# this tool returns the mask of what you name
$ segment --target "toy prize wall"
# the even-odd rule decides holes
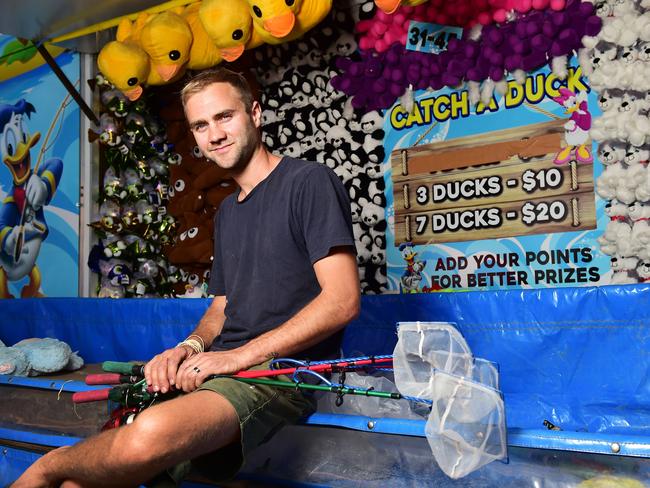
[[[363,32],[361,60],[346,60],[338,64],[346,73],[332,83],[354,96],[352,104],[369,109],[384,109],[384,173],[386,186],[388,289],[405,293],[640,283],[650,278],[648,260],[648,163],[650,136],[648,85],[650,15],[644,2],[539,2],[513,2],[513,11],[478,12],[475,18],[467,8],[442,12],[432,4],[399,8],[391,17],[379,12],[372,25],[356,26]],[[455,14],[455,26],[433,24],[451,19]],[[392,45],[384,41],[394,35]]]
[[[152,86],[182,82],[195,71],[219,64],[253,72],[259,84],[263,109],[263,140],[274,152],[319,161],[334,169],[350,193],[362,293],[451,291],[638,283],[649,277],[647,209],[648,111],[647,80],[650,15],[644,2],[612,1],[597,4],[568,0],[454,2],[424,1],[298,2],[274,12],[274,6],[241,1],[207,0],[184,8],[121,22],[115,40],[104,47],[97,58],[109,93],[125,107],[141,105]],[[209,219],[223,196],[235,188],[224,174],[208,178],[211,187],[197,188],[199,170],[188,179],[171,175],[169,189],[191,186],[198,209],[183,208],[172,215],[163,234],[165,242],[138,256],[124,277],[122,261],[93,266],[105,279],[99,295],[132,296],[132,290],[109,290],[118,280],[147,279],[135,296],[179,295],[154,285],[148,270],[134,270],[146,260],[184,241],[190,235],[211,233]],[[206,244],[207,260],[192,272],[181,267],[196,263],[156,264],[163,282],[189,276],[206,283],[210,253]],[[175,144],[187,151],[181,160],[202,159],[191,140],[173,141],[159,155],[172,164],[180,159]],[[102,201],[102,217],[127,219],[139,197],[132,195],[126,208],[113,197]],[[121,242],[111,232],[103,237],[104,257],[117,258],[107,246],[143,248],[139,239]],[[159,219],[169,208],[165,194],[160,204],[152,201]],[[181,117],[172,121],[172,132],[184,138]],[[222,192],[209,206],[204,204],[209,190]],[[269,19],[293,18],[293,22],[276,24]],[[129,179],[122,166],[117,180]],[[157,145],[169,135],[159,131]],[[125,155],[134,142],[120,146]]]
[[[54,296],[78,296],[79,179],[79,109],[55,75],[45,63],[31,43],[26,44],[10,36],[0,36],[0,152],[3,164],[0,170],[0,298]],[[55,48],[52,53],[68,78],[79,87],[79,56]]]
[[[212,217],[221,200],[234,189],[233,181],[201,156],[184,121],[177,94],[184,81],[203,66],[221,64],[242,72],[258,87],[263,107],[263,141],[276,153],[319,161],[334,169],[346,185],[353,201],[369,202],[369,187],[385,190],[379,166],[384,157],[381,141],[381,116],[378,112],[353,119],[344,116],[346,96],[328,82],[336,73],[336,58],[353,54],[357,48],[352,29],[362,14],[375,10],[371,1],[355,7],[333,8],[330,2],[304,2],[288,9],[297,21],[279,40],[258,31],[247,2],[202,1],[198,11],[199,19],[220,17],[221,21],[204,23],[204,31],[197,30],[195,5],[178,12],[167,12],[162,19],[146,15],[119,23],[115,42],[108,43],[97,56],[100,76],[96,84],[102,103],[103,125],[92,138],[100,143],[105,159],[98,219],[93,223],[101,240],[89,258],[89,266],[100,275],[98,295],[118,297],[169,296],[204,296],[212,255]],[[364,293],[380,293],[386,280],[382,223],[366,225],[357,220],[354,225],[357,236],[374,232],[371,242],[364,240],[359,262]],[[156,47],[171,39],[180,61],[164,73],[167,81],[151,78],[151,69],[160,68],[155,61],[155,49],[143,39],[153,39]],[[206,56],[193,55],[177,32],[190,32],[192,37],[210,35],[219,50],[198,50]],[[170,24],[182,25],[177,16],[187,19],[191,29],[178,28],[174,37],[167,30]],[[264,37],[265,44],[247,41],[254,31]],[[137,130],[133,117],[136,112],[146,111]],[[223,47],[218,40],[225,35],[236,39]],[[134,70],[137,64],[123,59],[144,61],[144,71]],[[347,142],[356,141],[354,154],[347,151]],[[145,183],[141,175],[153,168],[150,180]],[[144,213],[137,208],[148,208],[149,222],[144,222]],[[164,214],[164,229],[157,229]]]

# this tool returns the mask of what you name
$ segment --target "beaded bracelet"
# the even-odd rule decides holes
[[[199,335],[193,334],[189,336],[183,341],[179,342],[176,346],[177,347],[185,345],[189,347],[193,350],[195,354],[203,353],[205,349],[205,344],[203,339]],[[193,340],[193,337],[198,338]]]

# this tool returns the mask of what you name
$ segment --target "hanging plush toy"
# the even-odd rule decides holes
[[[150,57],[151,69],[155,70],[165,82],[170,82],[181,77],[190,58],[190,51],[192,43],[192,32],[186,20],[176,13],[169,11],[165,11],[147,18],[140,34],[140,45]]]
[[[177,239],[173,246],[168,249],[166,254],[170,262],[177,265],[196,264],[210,264],[212,260],[213,248],[213,216],[205,214],[202,215],[189,213],[185,213],[179,226]]]
[[[255,30],[263,41],[272,44],[278,44],[290,41],[298,38],[321,22],[328,14],[332,6],[332,0],[296,0],[289,2],[282,0],[247,0],[251,10]]]
[[[198,15],[208,35],[225,60],[231,62],[239,58],[245,50],[255,48],[264,42],[257,32],[253,28],[253,21],[246,0],[203,0],[200,5]]]
[[[220,63],[223,58],[219,49],[212,40],[205,29],[203,24],[199,17],[199,11],[201,4],[195,3],[186,7],[182,13],[182,17],[187,21],[192,33],[192,43],[189,55],[189,60],[187,64],[187,69],[200,70],[210,68]]]
[[[130,100],[137,100],[141,95],[143,91],[143,84],[148,81],[150,69],[149,59],[146,53],[138,45],[115,41],[111,41],[102,48],[98,56],[98,68],[110,82]]]
[[[102,74],[121,92],[131,101],[137,100],[142,94],[144,85],[160,85],[166,82],[157,71],[151,69],[151,60],[139,43],[141,31],[147,18],[144,14],[139,16],[134,23],[126,19],[122,20],[118,26],[116,40],[108,43],[100,50],[98,57],[98,66]]]

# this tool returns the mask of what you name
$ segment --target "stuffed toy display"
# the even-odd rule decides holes
[[[100,144],[104,169],[103,179],[100,189],[99,212],[98,219],[91,224],[99,239],[88,257],[88,266],[99,275],[97,296],[118,298],[125,297],[170,296],[170,286],[167,280],[168,264],[161,252],[162,246],[172,241],[177,223],[167,210],[170,165],[176,161],[165,136],[164,126],[152,113],[144,97],[133,103],[127,99],[107,81],[100,77],[100,82],[95,85],[100,91],[103,112],[100,116],[100,126],[95,130],[89,132],[89,139]]]
[[[99,52],[98,65],[103,75],[130,100],[137,100],[142,94],[143,86],[169,84],[181,78],[187,69],[194,70],[205,69],[219,64],[222,60],[233,61],[240,57],[244,50],[256,47],[263,43],[280,44],[299,38],[323,20],[331,10],[332,0],[296,0],[289,2],[274,0],[213,0],[174,8],[156,14],[140,13],[134,22],[123,18],[118,27],[115,41],[108,42]]]
[[[598,142],[598,155],[605,168],[596,181],[596,193],[608,202],[605,208],[610,219],[604,232],[598,240],[602,252],[612,256],[612,283],[632,283],[647,281],[650,258],[650,227],[647,223],[650,216],[650,175],[648,171],[650,150],[650,2],[624,1],[605,1],[599,6],[598,14],[603,20],[603,28],[597,35],[583,38],[585,46],[580,59],[582,69],[589,77],[591,86],[599,92],[599,105],[603,114],[594,120],[590,133],[591,137]]]
[[[408,38],[409,20],[468,28],[472,28],[478,24],[487,25],[494,22],[503,23],[509,20],[513,20],[515,16],[537,10],[543,10],[550,9],[556,11],[564,10],[566,4],[565,0],[550,1],[546,0],[523,0],[461,1],[447,2],[433,1],[425,3],[420,0],[405,2],[398,0],[381,0],[376,2],[380,9],[373,18],[358,23],[354,28],[359,36],[359,47],[363,50],[369,50],[373,49],[378,52],[383,52],[395,42],[405,45]]]
[[[84,364],[83,359],[66,343],[53,338],[31,338],[22,340],[10,347],[0,341],[0,375],[35,376],[63,371],[73,371],[81,368]]]
[[[507,78],[511,73],[516,80],[523,80],[525,72],[536,70],[548,63],[560,79],[566,78],[568,57],[582,48],[582,36],[596,36],[603,22],[595,13],[593,3],[574,1],[568,3],[563,10],[550,7],[518,15],[514,20],[498,24],[485,25],[480,29],[465,30],[461,39],[451,37],[445,50],[438,54],[407,50],[403,46],[403,41],[396,41],[379,53],[371,49],[363,50],[359,61],[341,57],[336,66],[343,72],[332,80],[334,86],[351,97],[354,108],[369,110],[385,109],[389,107],[408,90],[430,89],[437,90],[445,86],[457,87],[467,83],[470,100],[474,105],[480,101],[489,103],[495,89],[505,92]]]

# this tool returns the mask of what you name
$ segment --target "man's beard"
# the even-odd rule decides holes
[[[240,173],[247,167],[259,143],[259,133],[253,124],[251,124],[242,138],[244,142],[242,146],[238,147],[235,155],[234,153],[234,162],[228,167],[220,164],[218,156],[212,155],[208,159],[223,168],[235,173]]]

